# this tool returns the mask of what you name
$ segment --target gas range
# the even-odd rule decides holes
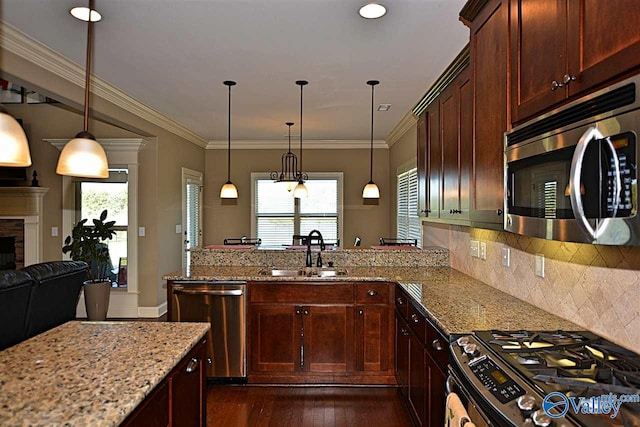
[[[623,348],[590,332],[544,331],[503,331],[493,330],[480,332],[458,338],[452,345],[451,370],[469,396],[474,399],[488,419],[487,425],[540,426],[640,426],[640,355]],[[632,401],[622,403],[621,399]]]

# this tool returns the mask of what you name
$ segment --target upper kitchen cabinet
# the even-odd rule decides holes
[[[470,48],[473,89],[473,154],[470,196],[471,202],[470,220],[472,225],[485,228],[501,229],[503,225],[504,185],[503,159],[504,134],[509,128],[508,102],[509,90],[508,69],[509,41],[509,0],[469,1],[461,13],[461,18],[470,29]]]
[[[440,135],[439,112],[439,102],[434,102],[419,116],[417,132],[417,151],[418,197],[418,213],[419,217],[434,219],[439,217],[440,205],[439,191],[440,183],[441,157]]]
[[[615,0],[611,1],[591,0],[511,0],[511,102],[512,123],[519,123],[560,103],[566,99],[599,87],[604,83],[640,66],[640,10],[636,0]]]

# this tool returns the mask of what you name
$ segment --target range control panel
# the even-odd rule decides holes
[[[511,378],[490,359],[485,356],[481,357],[468,364],[471,370],[489,392],[494,396],[502,403],[507,403],[525,394],[525,391]]]

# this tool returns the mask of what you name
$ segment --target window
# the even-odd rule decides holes
[[[183,261],[183,268],[187,268],[190,264],[190,254],[189,249],[202,245],[202,194],[203,176],[201,172],[191,170],[183,167],[182,170],[182,202],[183,208],[182,225],[184,238],[183,243],[182,257]]]
[[[114,229],[116,233],[114,238],[105,242],[110,256],[109,277],[115,287],[127,287],[127,253],[128,231],[128,169],[109,169],[109,178],[102,180],[87,180],[77,181],[76,202],[76,220],[88,219],[87,225],[91,225],[91,220],[98,217],[105,208],[108,212],[107,221],[115,221]]]
[[[291,245],[293,241],[293,235],[306,235],[313,229],[319,230],[328,244],[338,243],[342,232],[341,222],[342,218],[342,173],[316,173],[311,175],[305,183],[309,192],[309,198],[296,199],[282,184],[275,183],[265,174],[252,174],[253,187],[254,207],[252,214],[252,236],[262,239],[262,246]]]
[[[417,168],[413,168],[403,172],[399,172],[397,176],[397,239],[417,239],[419,248],[422,244],[421,237],[421,221],[417,214],[418,207]]]

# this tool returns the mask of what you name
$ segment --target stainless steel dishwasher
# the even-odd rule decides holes
[[[245,340],[246,320],[246,281],[192,281],[173,281],[172,294],[172,320],[182,322],[209,322],[211,326],[207,340],[207,354],[209,361],[207,368],[207,377],[230,382],[238,381],[246,381],[246,344]]]

